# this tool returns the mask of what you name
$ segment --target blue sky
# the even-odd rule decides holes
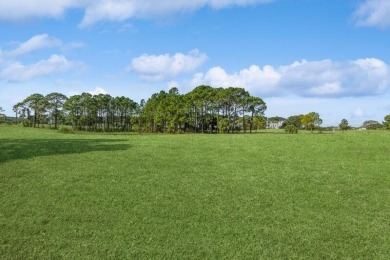
[[[0,1],[0,104],[8,115],[12,115],[12,106],[32,93],[47,94],[53,92],[60,92],[69,96],[83,92],[106,93],[116,96],[127,96],[138,102],[161,90],[167,90],[174,85],[183,94],[202,84],[218,87],[239,86],[264,99],[268,106],[266,116],[288,116],[314,111],[319,112],[324,121],[323,125],[336,125],[345,117],[353,126],[360,126],[366,119],[381,121],[390,111],[390,0],[199,0],[187,1],[167,0],[163,1],[149,0],[29,0]]]

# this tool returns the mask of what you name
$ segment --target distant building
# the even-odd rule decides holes
[[[267,119],[267,128],[270,129],[277,129],[281,128],[281,127],[286,120],[285,118],[279,117],[272,117]]]

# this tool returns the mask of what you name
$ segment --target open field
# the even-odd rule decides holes
[[[314,259],[390,259],[390,132],[378,131],[292,135],[273,133],[222,135],[155,135],[63,134],[52,130],[0,126],[0,259],[51,259],[55,258],[78,259],[221,259],[297,258]]]

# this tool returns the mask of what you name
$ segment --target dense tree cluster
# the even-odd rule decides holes
[[[149,132],[176,132],[180,131],[191,132],[207,132],[211,133],[216,132],[230,133],[249,129],[250,133],[253,129],[263,126],[264,120],[261,119],[267,106],[261,98],[251,96],[249,93],[242,88],[213,88],[209,86],[199,86],[192,91],[184,95],[179,95],[177,89],[173,88],[167,93],[162,91],[153,95],[146,103],[142,114],[145,125]]]
[[[126,97],[113,97],[107,94],[92,95],[88,93],[83,93],[80,95],[75,95],[66,100],[63,105],[63,110],[67,124],[72,124],[73,129],[93,131],[131,131],[137,106],[137,103]]]
[[[24,125],[34,127],[43,124],[49,124],[56,128],[61,124],[71,125],[76,130],[101,131],[130,131],[135,130],[149,132],[166,132],[175,133],[179,132],[226,133],[251,130],[265,127],[264,112],[267,108],[265,102],[260,98],[252,96],[244,88],[213,88],[209,86],[200,86],[185,95],[181,95],[176,88],[172,88],[169,92],[161,91],[152,95],[146,102],[142,100],[139,104],[126,97],[113,97],[107,94],[92,95],[88,93],[67,97],[60,93],[52,93],[46,96],[39,94],[33,94],[13,107],[17,117],[22,118]]]

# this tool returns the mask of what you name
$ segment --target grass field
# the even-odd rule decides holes
[[[378,131],[292,135],[273,133],[222,135],[155,135],[63,134],[49,129],[30,129],[12,126],[0,126],[0,259],[262,259],[266,258],[335,259],[390,259],[390,132]]]

